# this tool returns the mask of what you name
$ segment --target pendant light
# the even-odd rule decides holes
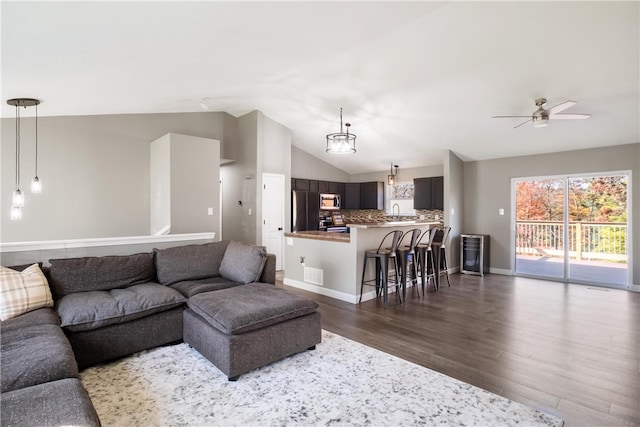
[[[393,165],[393,163],[391,163],[390,173],[388,176],[388,185],[392,186],[393,185],[396,183],[396,177],[398,173],[398,165]],[[394,175],[393,169],[395,166],[395,173]]]
[[[35,105],[35,176],[31,180],[31,186],[30,184],[31,193],[38,194],[42,192],[42,185],[38,176],[38,107],[39,101]]]
[[[27,108],[25,107],[36,106],[41,102],[39,100],[30,98],[17,98],[7,100],[7,104],[16,107],[16,140],[15,149],[16,153],[15,162],[15,190],[12,195],[12,199],[11,220],[18,220],[22,219],[22,208],[24,207],[25,199],[24,194],[20,188],[20,170],[21,138],[21,130],[20,107]],[[36,189],[38,189],[39,179],[37,176],[37,107],[36,110],[36,176],[33,181],[36,181]]]
[[[347,133],[343,132],[342,109],[340,107],[340,132],[328,134],[326,137],[327,143],[326,148],[326,152],[332,154],[348,154],[356,152],[355,144],[356,138],[356,134],[350,134],[349,131],[350,123],[345,123]]]

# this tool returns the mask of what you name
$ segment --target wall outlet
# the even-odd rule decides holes
[[[251,216],[252,214],[252,210],[250,207],[248,210],[248,215]]]
[[[207,213],[209,216],[213,216],[214,212],[213,214],[213,208],[211,207],[209,207],[207,211]]]
[[[504,209],[502,208],[500,208],[499,211],[499,215],[504,215],[505,213]]]
[[[419,216],[420,220],[425,220],[425,216],[426,215],[422,214]]]
[[[435,220],[438,221],[440,217],[437,213],[435,216]]]

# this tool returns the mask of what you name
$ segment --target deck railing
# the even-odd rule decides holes
[[[574,259],[603,260],[619,262],[627,262],[627,223],[570,222],[568,233],[569,240],[568,245],[569,256]],[[544,221],[516,221],[516,251],[518,255],[564,256],[564,226],[562,222]]]

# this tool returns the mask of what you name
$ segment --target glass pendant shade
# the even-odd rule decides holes
[[[13,193],[12,200],[12,206],[15,207],[22,208],[24,205],[24,195],[21,191],[20,189],[16,189]]]
[[[398,165],[394,165],[391,162],[391,168],[390,173],[388,176],[388,185],[390,186],[395,185],[396,181],[396,177],[398,173]],[[394,166],[395,166],[395,175],[393,171],[393,170]]]
[[[13,206],[11,210],[11,220],[21,220],[22,218],[22,208],[17,206]]]
[[[356,134],[350,134],[349,131],[350,123],[345,123],[347,133],[343,132],[342,113],[342,107],[340,110],[340,132],[328,134],[326,137],[327,143],[326,148],[326,152],[332,154],[348,154],[356,152],[355,144],[356,138]]]
[[[30,189],[32,194],[38,194],[42,192],[42,186],[41,182],[37,176],[35,176],[35,177],[31,179],[31,184]]]

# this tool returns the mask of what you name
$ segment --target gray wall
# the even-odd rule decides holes
[[[237,119],[237,144],[224,149],[225,155],[235,160],[221,167],[223,202],[223,239],[241,241],[251,243],[260,243],[262,239],[261,233],[262,209],[262,173],[285,174],[285,212],[289,211],[290,197],[291,131],[258,111],[254,111]],[[287,216],[286,221],[291,222]]]
[[[39,117],[39,176],[43,183],[43,193],[38,195],[27,194],[22,221],[10,221],[11,194],[14,189],[15,119],[1,119],[2,140],[0,149],[2,161],[0,203],[1,241],[7,242],[143,235],[149,234],[149,142],[171,132],[221,140],[234,147],[233,141],[226,141],[223,127],[229,120],[226,113],[208,112],[200,113],[144,114],[91,116]],[[33,127],[27,118],[22,125],[21,188],[28,191],[28,184],[33,172]]]
[[[531,156],[507,158],[464,163],[464,232],[490,235],[490,265],[492,269],[511,270],[510,240],[511,208],[511,178],[552,175],[592,173],[629,170],[632,174],[630,199],[632,203],[630,214],[635,213],[635,217],[629,216],[628,223],[636,225],[631,244],[633,250],[633,284],[640,285],[640,230],[637,218],[640,212],[640,143],[610,147]],[[505,216],[498,215],[498,208],[505,208]]]
[[[263,173],[279,174],[284,175],[285,192],[284,196],[285,230],[289,231],[291,220],[291,186],[292,148],[291,144],[292,140],[292,134],[291,130],[268,117],[262,113],[259,113],[259,127],[258,158],[262,159],[258,164],[258,171],[259,185],[257,195],[258,214],[256,217],[258,234],[256,243],[262,244],[262,237],[261,233],[262,225],[262,183],[261,179]]]
[[[342,170],[335,167],[328,163],[297,148],[292,146],[291,149],[291,176],[295,178],[301,178],[339,182],[350,182],[351,176]]]
[[[463,201],[464,191],[464,162],[451,151],[447,150],[444,159],[444,214],[445,224],[451,227],[448,251],[447,255],[448,265],[450,269],[460,266],[460,234],[464,233],[463,226],[463,219],[464,205]]]

